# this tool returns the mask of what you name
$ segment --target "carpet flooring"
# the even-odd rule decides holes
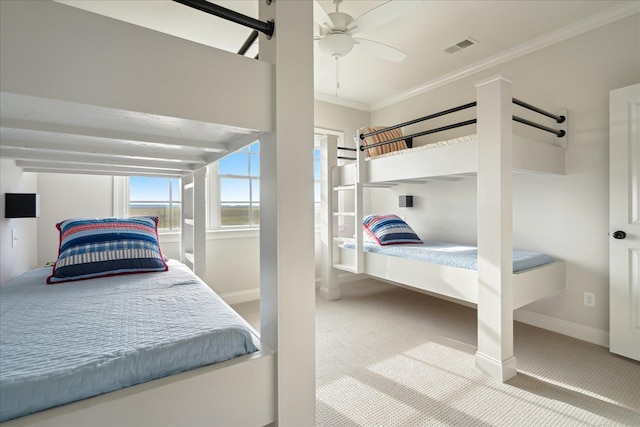
[[[339,300],[329,301],[316,297],[316,425],[324,426],[640,426],[640,363],[611,353],[606,348],[518,322],[514,324],[514,351],[518,364],[518,375],[503,384],[482,374],[475,366],[477,310],[413,291],[368,280],[345,287]],[[254,301],[235,305],[235,309],[259,330],[259,302]]]

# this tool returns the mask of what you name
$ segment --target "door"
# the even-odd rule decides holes
[[[640,84],[615,90],[610,92],[610,321],[610,351],[640,361]]]

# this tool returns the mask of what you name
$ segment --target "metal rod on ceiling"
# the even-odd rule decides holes
[[[381,133],[417,123],[459,111],[476,106],[476,102],[472,102],[470,103],[456,107],[436,113],[409,121],[382,129],[365,134],[360,134],[359,137],[362,140],[367,137],[376,135]]]
[[[559,116],[548,112],[531,105],[515,98],[511,98],[513,103],[522,107],[554,119],[558,124],[562,123],[566,120],[565,116]]]
[[[257,38],[259,34],[257,30],[253,30],[244,43],[237,53],[244,56],[249,49],[253,44]]]
[[[539,129],[552,133],[553,133],[560,138],[565,136],[565,131],[563,130],[556,130],[551,128],[531,121],[516,116],[512,116],[513,120],[520,123]]]
[[[369,145],[360,145],[360,150],[363,151],[367,149],[376,147],[399,141],[401,141],[409,138],[413,138],[430,134],[473,124],[474,124],[478,121],[475,119],[457,123],[433,129],[413,134],[392,139]]]
[[[275,27],[274,21],[265,22],[258,20],[204,0],[174,0],[174,1],[196,9],[219,17],[261,32],[266,34],[269,39],[273,35]]]

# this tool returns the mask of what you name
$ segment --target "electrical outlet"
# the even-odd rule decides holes
[[[595,294],[593,293],[585,292],[584,295],[584,305],[586,306],[595,307]]]

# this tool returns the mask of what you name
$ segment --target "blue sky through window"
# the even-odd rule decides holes
[[[250,175],[258,178],[260,173],[259,150],[259,141],[235,153],[224,158],[219,161],[219,173],[225,175]],[[159,201],[169,201],[169,189],[167,183],[167,178],[147,177],[130,177],[130,200],[138,202]],[[243,183],[238,180],[227,179],[228,184],[223,185],[222,200],[233,201],[249,201],[248,181]],[[179,202],[181,195],[179,178],[171,178],[172,199]],[[254,195],[259,194],[259,182],[254,180],[253,187],[254,200],[258,198]],[[247,161],[247,156],[250,156],[250,162]]]
[[[147,177],[142,177],[136,176],[134,177],[130,177],[130,195],[129,199],[136,202],[155,201],[169,201],[169,187],[167,178]],[[172,198],[175,202],[180,200],[180,195],[179,178],[171,178],[172,194]]]

